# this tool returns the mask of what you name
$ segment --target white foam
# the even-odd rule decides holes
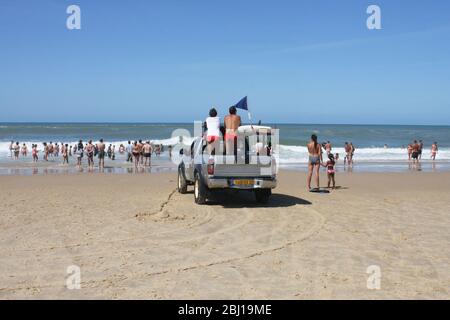
[[[407,150],[399,148],[357,148],[354,157],[355,161],[360,162],[389,162],[404,161],[408,159]],[[279,153],[280,164],[303,164],[308,162],[308,152],[306,146],[297,146],[279,145]],[[179,136],[165,139],[150,139],[153,144],[161,144],[165,146],[179,144]],[[441,148],[438,153],[436,159],[442,161],[450,161],[450,148]],[[8,157],[10,153],[9,148],[10,142],[4,141],[0,143],[0,158]],[[42,141],[25,141],[20,143],[20,145],[25,142],[31,152],[31,144],[37,144],[39,151],[43,149]],[[117,150],[120,144],[127,145],[128,141],[124,140],[122,141],[105,141],[107,145],[111,144],[115,145]],[[333,148],[333,153],[339,153],[341,160],[345,157],[345,148]],[[193,142],[193,137],[183,137],[182,140],[183,145],[188,146]],[[430,159],[431,155],[430,148],[423,150],[422,159]],[[73,146],[79,141],[62,141]],[[59,143],[60,141],[55,141]]]

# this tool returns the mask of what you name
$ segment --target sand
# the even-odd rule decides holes
[[[142,174],[68,174],[33,176],[0,176],[0,299],[223,299],[450,299],[450,281],[450,205],[450,173],[342,173],[336,177],[341,188],[328,194],[311,194],[305,190],[305,173],[280,171],[279,185],[267,206],[256,205],[251,194],[227,192],[216,194],[207,206],[194,205],[192,193],[184,195],[176,193],[176,173]],[[81,289],[69,289],[67,268],[73,265],[80,267]],[[370,276],[366,271],[370,265],[380,269],[380,289],[369,289],[367,283]]]

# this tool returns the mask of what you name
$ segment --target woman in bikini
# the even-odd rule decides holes
[[[317,188],[316,190],[319,189],[319,173],[320,165],[322,161],[322,150],[321,146],[317,141],[317,137],[314,133],[311,137],[311,142],[307,146],[309,154],[308,167],[307,186],[309,191],[314,191],[314,189],[311,189],[311,183],[313,172],[315,175],[315,180]]]
[[[21,151],[22,152],[22,156],[26,157],[28,153],[28,149],[25,143],[23,143]]]
[[[89,141],[86,147],[85,148],[87,156],[88,162],[88,167],[93,167],[94,165],[94,145],[92,144],[92,140],[89,140]]]
[[[437,142],[434,142],[431,147],[431,159],[434,161],[436,157],[438,150]]]
[[[141,150],[140,146],[139,146],[137,141],[135,141],[132,148],[132,152],[135,164],[135,168],[139,168],[138,167],[140,163],[140,158]]]
[[[229,108],[229,115],[225,116],[224,120],[225,134],[225,147],[227,155],[237,155],[237,130],[241,124],[241,120],[240,116],[236,114],[237,112],[235,105]]]

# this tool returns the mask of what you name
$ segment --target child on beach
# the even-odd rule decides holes
[[[335,159],[332,153],[331,152],[328,156],[329,160],[325,163],[322,163],[322,167],[323,166],[327,168],[328,186],[329,189],[332,182],[332,188],[335,189]]]

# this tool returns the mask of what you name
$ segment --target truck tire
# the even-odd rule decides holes
[[[179,168],[178,171],[178,188],[177,188],[179,193],[184,194],[187,192],[187,182],[185,178],[181,168]]]
[[[255,190],[255,197],[257,202],[260,203],[264,203],[262,204],[268,203],[271,193],[271,189],[259,189]]]
[[[201,178],[199,173],[197,172],[195,173],[194,188],[194,195],[195,203],[200,204],[205,204],[206,202],[207,192],[207,188]]]

